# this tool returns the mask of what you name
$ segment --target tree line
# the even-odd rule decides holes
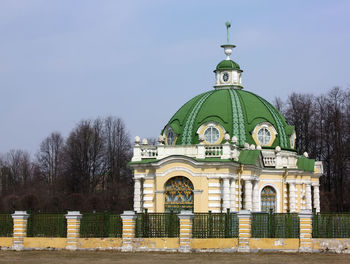
[[[275,105],[280,112],[285,116],[288,123],[295,126],[296,136],[296,148],[299,153],[307,152],[310,157],[323,162],[324,170],[324,175],[320,178],[321,202],[321,211],[336,212],[350,211],[350,178],[349,174],[350,170],[350,91],[336,87],[326,93],[317,96],[309,94],[299,93],[292,93],[285,102],[279,98],[275,98]]]
[[[0,210],[11,212],[16,209],[29,209],[44,212],[61,212],[66,210],[97,211],[108,210],[118,212],[132,208],[133,196],[133,186],[132,173],[126,164],[131,160],[132,152],[130,137],[123,122],[120,118],[109,117],[92,120],[81,120],[65,139],[59,132],[53,132],[41,142],[39,149],[32,159],[27,151],[19,150],[12,150],[0,157],[0,189],[1,193]]]

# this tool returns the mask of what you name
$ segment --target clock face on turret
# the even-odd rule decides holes
[[[222,78],[223,82],[227,83],[229,81],[230,77],[228,72],[224,72]]]

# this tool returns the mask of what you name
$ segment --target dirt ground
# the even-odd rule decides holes
[[[189,254],[171,253],[124,253],[113,251],[76,251],[74,252],[62,250],[63,251],[23,251],[19,252],[11,251],[0,251],[0,263],[26,263],[45,264],[43,263],[58,264],[70,263],[79,264],[93,263],[106,264],[112,263],[135,264],[143,264],[147,263],[158,264],[167,264],[184,263],[188,264],[198,263],[202,264],[217,263],[252,263],[256,264],[265,263],[272,264],[277,263],[296,264],[300,263],[304,264],[315,263],[325,263],[350,264],[350,255],[342,254],[307,254],[267,253],[252,253],[248,254],[232,253],[193,253]]]

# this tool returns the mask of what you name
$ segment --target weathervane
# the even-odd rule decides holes
[[[227,43],[229,44],[230,43],[229,40],[229,28],[231,27],[231,23],[228,21],[224,24],[226,25],[227,33]]]

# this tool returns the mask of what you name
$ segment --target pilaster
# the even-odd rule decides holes
[[[306,184],[306,209],[308,210],[312,210],[312,201],[311,188],[311,184]]]
[[[226,177],[227,178],[223,178],[223,208],[223,212],[226,212],[228,208],[229,210],[230,208],[230,179]]]
[[[289,194],[290,202],[289,200],[290,211],[291,213],[296,212],[296,207],[295,190],[295,183],[289,183]]]
[[[65,216],[67,220],[67,242],[66,249],[71,250],[76,250],[78,247],[78,242],[80,235],[80,221],[82,217],[82,216],[79,211],[68,211],[66,215]]]
[[[238,211],[237,201],[236,196],[237,198],[236,181],[236,179],[231,179],[230,186],[230,210],[231,212],[235,212]]]
[[[253,181],[253,193],[252,208],[253,212],[258,212],[259,210],[259,196],[258,181]]]
[[[252,209],[252,184],[251,180],[245,180],[245,185],[244,183],[245,189],[244,195],[245,193],[244,200],[244,209],[247,210],[251,211]]]
[[[179,236],[180,244],[179,251],[182,252],[191,252],[191,246],[192,230],[193,220],[194,214],[190,211],[180,211],[182,212],[178,215],[180,222],[180,238]]]
[[[13,222],[13,249],[16,250],[23,250],[24,246],[23,243],[24,239],[27,235],[27,222],[29,215],[26,211],[14,211],[16,212],[12,214]]]
[[[314,201],[314,208],[315,208],[317,213],[321,212],[320,211],[320,201],[319,186],[318,184],[314,184],[313,187],[314,197],[313,195]]]
[[[302,252],[312,252],[313,243],[312,240],[312,211],[310,210],[301,210],[299,214],[298,213],[300,220],[300,238],[299,251]]]
[[[141,212],[141,201],[142,197],[141,192],[141,179],[139,178],[135,178],[134,191],[134,211],[139,212]]]
[[[132,241],[135,237],[135,229],[137,214],[133,211],[124,211],[122,215],[121,214],[122,222],[122,251],[132,251],[133,249]]]
[[[249,241],[251,237],[251,212],[247,210],[242,210],[236,215],[238,216],[239,226],[238,246],[238,252],[249,252],[250,248]]]

